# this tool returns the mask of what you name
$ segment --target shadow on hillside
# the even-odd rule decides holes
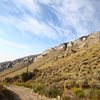
[[[21,100],[21,98],[15,93],[11,91],[13,95],[13,99],[11,100]],[[10,100],[10,99],[9,98],[9,100]]]
[[[7,89],[3,91],[2,90],[2,95],[0,95],[0,100],[21,100],[21,98],[15,93],[14,92]]]

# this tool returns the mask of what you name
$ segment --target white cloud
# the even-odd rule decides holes
[[[91,30],[88,30],[88,27],[87,27],[89,23],[89,22],[93,22],[93,20],[95,16],[95,9],[92,5],[90,1],[88,0],[84,1],[86,0],[79,0],[81,1],[77,0],[63,0],[62,4],[59,6],[53,6],[57,13],[56,13],[58,17],[59,15],[59,20],[62,20],[63,25],[67,27],[69,25],[73,27],[74,27],[74,28],[80,36],[80,34],[86,34]]]
[[[30,48],[31,47],[21,44],[19,44],[12,42],[11,41],[0,38],[0,44],[2,44],[14,47],[24,49],[29,50]]]
[[[0,16],[0,22],[4,23],[8,23],[11,24],[16,27],[21,31],[24,32],[22,31],[26,31],[31,32],[31,33],[36,35],[40,37],[45,37],[53,39],[56,39],[58,36],[56,31],[51,27],[49,25],[42,21],[40,21],[35,18],[26,12],[25,8],[35,16],[36,16],[41,13],[40,11],[40,7],[39,7],[37,2],[34,0],[35,1],[31,0],[30,1],[28,0],[18,0],[15,2],[12,3],[16,6],[15,7],[13,10],[12,7],[9,7],[9,11],[7,12],[6,11],[6,16]],[[20,18],[19,19],[17,15],[15,16],[11,15],[9,12],[17,12],[15,11],[20,11],[22,13],[22,17]],[[27,34],[29,34],[28,32]]]
[[[16,0],[16,1],[13,1],[14,4],[14,3],[17,9],[16,10],[19,9],[20,11],[22,11],[23,14],[26,14],[26,11],[25,10],[26,9],[29,10],[31,13],[34,13],[34,14],[39,14],[40,10],[39,10],[39,7],[36,0]],[[24,8],[26,8],[24,9]]]
[[[9,18],[4,17],[0,17],[0,21],[2,22],[6,22],[7,24],[7,22],[13,25],[19,29],[19,30],[23,32],[24,31],[31,32],[31,33],[36,35],[40,37],[47,37],[52,39],[56,39],[58,36],[57,37],[57,33],[54,29],[53,31],[53,28],[52,28],[45,23],[41,21],[39,21],[31,17],[32,16],[25,15],[23,19],[24,20],[16,19],[14,17],[14,19],[10,17],[11,18],[7,17]],[[27,34],[29,34],[28,32]],[[51,34],[48,34],[49,33]]]
[[[8,10],[8,12],[5,12],[7,16],[0,16],[0,22],[7,23],[9,23],[13,25],[19,29],[23,32],[24,31],[28,31],[40,37],[45,37],[53,39],[59,40],[60,37],[65,36],[71,32],[70,34],[73,34],[73,31],[69,28],[72,27],[74,29],[78,36],[85,35],[90,32],[91,32],[89,24],[93,23],[94,22],[93,20],[95,17],[95,8],[92,4],[90,0],[61,0],[41,0],[15,0],[17,1],[12,1],[12,2],[15,6],[13,10],[11,6],[10,6]],[[41,7],[38,2],[40,2],[44,4],[44,5],[48,5],[54,9],[55,10],[50,10],[54,13],[55,13],[57,17],[61,23],[61,26],[57,26],[53,24],[53,20],[51,17],[51,20],[47,23],[46,23],[42,20],[37,19],[38,15],[41,19],[42,14],[41,9]],[[21,15],[17,16],[18,15],[14,16],[9,13],[10,12],[17,12],[19,11],[22,15],[20,19],[19,16]],[[95,22],[98,26],[98,21],[95,21],[94,25],[95,27]],[[27,13],[27,11],[31,13],[32,14]],[[97,28],[93,29],[96,30]]]

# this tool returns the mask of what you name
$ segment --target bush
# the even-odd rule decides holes
[[[96,96],[97,100],[100,100],[100,90],[97,90],[96,92]]]
[[[78,88],[74,88],[72,89],[73,91],[76,95],[77,96],[80,98],[83,98],[85,95],[82,89]]]
[[[44,94],[44,90],[45,92],[44,88],[45,90],[44,86],[38,83],[36,84],[34,84],[33,87],[33,91],[40,94]]]
[[[100,100],[100,90],[94,90],[94,94],[92,95],[91,100]]]
[[[44,95],[48,97],[53,98],[58,97],[56,96],[61,95],[61,90],[57,89],[59,88],[53,87],[46,87],[39,83],[35,84],[33,84],[33,91],[42,95]]]
[[[93,89],[89,89],[85,91],[86,98],[87,96],[90,100],[92,96],[93,96],[94,92],[94,90]]]
[[[54,87],[48,87],[45,91],[45,95],[48,97],[52,98],[56,98],[58,95],[61,95],[61,92],[58,88]]]
[[[19,76],[17,75],[13,77],[13,80],[17,81],[19,78]]]
[[[31,79],[32,79],[33,75],[34,74],[30,72],[28,73],[25,72],[21,74],[21,78],[23,82],[25,82]]]
[[[32,89],[33,87],[32,83],[28,81],[28,82],[25,83],[24,86]]]
[[[14,81],[13,78],[5,78],[4,82],[7,83],[12,83]]]

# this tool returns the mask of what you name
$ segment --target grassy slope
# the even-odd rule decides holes
[[[68,95],[67,94],[67,93],[71,94],[69,92],[71,92],[72,95],[74,95],[73,93],[74,92],[77,95],[80,95],[77,97],[81,97],[88,98],[88,99],[85,100],[100,100],[100,89],[98,89],[97,89],[99,85],[99,88],[100,88],[100,43],[99,43],[96,45],[92,46],[88,48],[83,48],[77,52],[70,55],[66,55],[66,51],[64,52],[58,52],[55,56],[51,54],[50,57],[53,56],[54,58],[48,61],[44,64],[41,65],[42,62],[43,64],[44,59],[41,60],[41,63],[38,62],[36,63],[38,67],[36,67],[33,63],[31,66],[32,68],[35,67],[41,70],[39,75],[34,77],[30,80],[26,82],[19,83],[15,83],[15,84],[24,86],[28,87],[33,88],[34,92],[41,93],[39,94],[45,95],[49,97],[55,97],[58,95],[62,95],[65,89],[65,92],[64,97]],[[81,87],[81,88],[79,87],[84,85],[86,84],[83,82],[87,82],[88,83],[90,87],[89,88],[85,88]],[[71,90],[66,92],[66,88],[63,87],[66,86],[70,86],[71,88]],[[90,95],[90,98],[95,98],[93,99],[89,99],[89,97]],[[93,89],[92,86],[94,85],[95,85]],[[75,99],[75,96],[72,97]],[[81,99],[77,99],[75,100],[80,100]],[[47,56],[45,59],[47,60]],[[78,88],[77,86],[78,84],[79,86]],[[73,83],[74,80],[74,85]],[[93,93],[92,95],[90,94]],[[63,99],[66,100],[68,99]],[[91,84],[92,83],[94,84]]]
[[[46,56],[42,59],[41,59],[38,61],[34,63],[29,66],[29,71],[32,71],[32,69],[37,68],[43,71],[42,75],[37,78],[37,80],[41,80],[42,79],[43,81],[47,81],[49,80],[51,84],[52,81],[56,81],[57,82],[59,80],[60,81],[73,78],[76,79],[80,78],[85,77],[91,78],[94,73],[98,70],[100,70],[100,43],[91,47],[79,50],[77,53],[74,53],[68,56],[67,57],[66,52],[56,52],[52,54],[52,53],[47,56]],[[20,68],[19,70],[15,71],[13,71],[17,69],[14,68],[10,68],[12,69],[9,69],[1,73],[0,72],[1,79],[7,77],[12,77],[20,74],[26,71],[26,68]],[[62,59],[60,56],[60,58],[57,56],[62,55],[64,55],[64,57],[62,56]],[[7,74],[6,76],[4,75]],[[62,80],[59,79],[61,78]],[[58,80],[57,79],[58,77]]]
[[[63,57],[59,59],[54,59],[45,64],[38,68],[42,70],[42,74],[35,79],[37,80],[33,80],[33,84],[35,82],[39,82],[45,85],[54,85],[54,84],[58,86],[59,87],[63,87],[65,81],[68,80],[72,80],[74,79],[76,81],[83,79],[85,79],[89,82],[94,81],[98,83],[99,81],[100,83],[100,72],[99,74],[100,70],[100,44],[98,44],[88,48],[82,49],[76,53],[74,53],[68,56]],[[61,55],[65,55],[64,53]]]
[[[28,68],[21,66],[17,66],[6,70],[2,72],[0,72],[0,78],[1,80],[6,78],[9,77],[13,77],[17,75],[19,75],[24,72],[26,72],[26,69]],[[32,69],[37,68],[43,65],[48,62],[52,59],[56,57],[58,54],[59,56],[60,51],[56,51],[55,53],[52,53],[44,57],[38,61],[35,62],[29,66],[29,71],[32,71]]]
[[[63,52],[60,51],[52,53],[47,56],[46,56],[38,61],[34,63],[29,66],[29,71],[32,71],[32,69],[36,68],[40,70],[41,70],[39,75],[34,77],[34,78],[24,83],[22,83],[20,84],[26,86],[31,87],[37,89],[35,90],[36,92],[41,91],[42,88],[46,89],[46,87],[51,87],[49,88],[56,86],[58,90],[59,89],[64,89],[64,85],[66,84],[66,81],[69,81],[69,84],[70,86],[73,80],[75,81],[75,84],[81,84],[85,79],[91,87],[92,86],[91,83],[96,84],[94,85],[100,86],[100,43],[97,44],[87,48],[82,48],[75,53],[73,53],[69,55],[66,54],[66,52],[67,51]],[[6,75],[6,77],[12,77],[22,73],[26,71],[26,68],[24,68],[14,72],[11,71],[10,74]],[[72,86],[72,90],[74,87],[75,86]],[[43,93],[44,94],[43,90],[41,94]],[[100,100],[98,99],[93,99],[96,100]],[[1,78],[5,78],[4,76]],[[4,75],[6,74],[4,73],[3,73]],[[55,91],[57,90],[52,90]],[[76,91],[75,89],[74,91]]]

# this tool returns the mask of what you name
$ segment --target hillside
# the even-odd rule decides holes
[[[0,73],[0,79],[2,79],[6,78],[6,80],[5,81],[19,85],[21,85],[29,87],[37,90],[33,90],[36,92],[38,91],[41,95],[43,93],[44,89],[48,88],[52,89],[52,87],[56,87],[59,91],[63,91],[67,89],[72,88],[81,88],[86,89],[91,88],[100,89],[100,32],[96,32],[88,36],[84,36],[80,38],[77,40],[71,42],[65,43],[62,44],[53,48],[51,48],[45,51],[39,55],[35,57],[33,63],[30,64],[28,68],[29,68],[28,70],[33,73],[32,79],[24,82],[21,78],[23,77],[21,76],[23,72],[26,72],[26,67],[22,68],[21,68],[17,70],[13,68],[9,68],[9,69],[4,71]],[[7,81],[7,78],[11,78],[9,79]],[[61,94],[63,93],[59,93],[57,94]],[[98,100],[100,99],[96,99],[94,100]],[[39,88],[38,90],[36,89]],[[47,94],[46,96],[48,96]],[[42,93],[41,92],[42,90]]]
[[[97,44],[100,43],[100,32],[95,32],[97,33],[93,33],[87,36],[84,36],[74,41],[69,42],[65,43],[62,44],[53,48],[51,48],[47,50],[46,50],[42,53],[38,55],[34,55],[25,57],[11,61],[0,63],[0,72],[1,70],[0,76],[2,76],[2,75],[6,73],[6,74],[12,72],[14,72],[20,69],[26,69],[25,67],[29,66],[30,65],[29,69],[30,71],[35,68],[34,67],[38,68],[36,67],[41,66],[46,63],[53,59],[58,59],[62,57],[62,56],[66,57],[65,56],[72,54],[81,50],[82,49],[87,49],[87,48]],[[2,73],[3,70],[3,74]]]

